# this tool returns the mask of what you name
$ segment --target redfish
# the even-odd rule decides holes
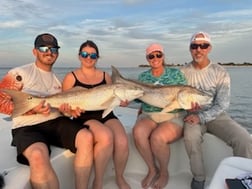
[[[85,110],[89,111],[100,110],[104,110],[102,117],[104,117],[112,111],[115,107],[120,105],[121,101],[127,101],[129,102],[143,95],[144,91],[139,88],[131,85],[123,84],[104,84],[106,85],[101,85],[90,89],[86,89],[81,87],[76,87],[72,89],[53,95],[45,97],[39,97],[35,96],[19,91],[12,90],[2,89],[2,91],[10,95],[12,98],[14,106],[14,109],[12,113],[12,118],[23,114],[30,110],[39,104],[43,100],[50,104],[50,106],[55,108],[59,108],[62,103],[68,103],[74,109],[78,107]]]
[[[127,84],[138,87],[144,91],[144,95],[138,98],[139,100],[156,107],[162,108],[163,113],[172,111],[176,109],[182,109],[186,110],[191,109],[192,103],[196,103],[202,107],[211,104],[212,98],[207,94],[195,88],[188,85],[170,85],[162,86],[147,84],[137,81],[129,79],[124,78],[116,68],[112,66],[112,79],[113,83]]]

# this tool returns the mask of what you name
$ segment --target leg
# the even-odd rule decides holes
[[[77,133],[75,141],[75,145],[77,150],[76,152],[74,164],[75,174],[75,181],[76,189],[87,189],[88,187],[88,183],[93,161],[93,136],[91,132],[86,129],[82,129]]]
[[[113,134],[114,138],[114,148],[113,157],[115,166],[116,180],[117,184],[120,189],[130,189],[130,187],[123,176],[126,165],[128,158],[129,153],[128,140],[127,135],[123,126],[119,120],[117,119],[110,119],[104,124],[106,125],[110,128]]]
[[[146,189],[150,186],[154,178],[156,177],[157,173],[157,169],[151,148],[149,138],[153,130],[156,128],[157,124],[153,121],[147,118],[143,118],[143,119],[137,121],[133,129],[133,135],[135,144],[137,149],[147,165],[148,169],[148,173],[146,177],[142,180],[142,184],[141,182],[143,188]]]
[[[113,150],[113,136],[109,128],[105,127],[101,122],[94,120],[90,120],[84,123],[88,125],[89,125],[94,138],[94,161],[95,177],[93,183],[93,189],[102,189],[103,184],[103,180],[106,168],[110,158],[111,158]]]
[[[47,146],[43,143],[39,142],[36,142],[29,146],[23,153],[24,155],[28,160],[30,167],[30,179],[33,189],[40,189],[44,188],[49,189],[59,189],[59,182],[50,162],[49,154]]]
[[[158,179],[153,183],[152,187],[155,189],[161,189],[165,187],[167,185],[169,176],[168,169],[168,165],[170,157],[170,148],[169,144],[180,138],[182,136],[182,132],[183,130],[182,126],[176,125],[175,123],[169,122],[163,122],[152,132],[150,140],[151,140],[151,145],[152,151],[159,164],[160,169]]]
[[[208,123],[207,124],[207,128],[209,132],[221,139],[233,148],[233,152],[235,156],[239,156],[248,158],[252,159],[252,139],[248,131],[236,122],[229,117],[226,113],[223,113],[214,120]]]
[[[187,153],[189,157],[190,165],[193,176],[194,177],[196,181],[204,181],[205,179],[205,174],[203,161],[201,145],[203,141],[203,133],[204,135],[206,129],[205,126],[201,125],[194,125],[186,123],[184,125],[184,140]]]

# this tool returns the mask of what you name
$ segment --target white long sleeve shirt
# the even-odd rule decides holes
[[[230,102],[230,77],[227,71],[221,66],[217,64],[210,62],[210,64],[206,67],[202,69],[195,69],[195,67],[190,63],[182,67],[181,70],[184,74],[187,80],[188,85],[190,85],[212,96],[212,103],[199,112],[199,117],[202,124],[206,124],[205,123],[213,120],[221,113],[225,111],[226,111],[229,106]]]

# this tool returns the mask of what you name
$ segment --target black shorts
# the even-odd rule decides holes
[[[105,123],[107,121],[111,119],[119,119],[114,115],[113,111],[108,114],[105,118],[102,118],[103,110],[99,110],[101,111],[86,111],[83,113],[82,113],[80,117],[79,117],[75,119],[82,122],[80,123],[84,123],[89,120],[93,119],[102,122],[100,123]]]
[[[77,122],[66,117],[58,117],[58,118],[41,123],[35,125],[22,127],[18,128],[12,130],[12,137],[13,135],[12,145],[17,147],[17,161],[20,163],[29,165],[28,161],[23,154],[24,150],[28,147],[34,143],[39,142],[45,143],[48,147],[49,153],[51,152],[50,145],[53,145],[59,147],[65,148],[71,150],[74,154],[76,151],[75,142],[75,138],[80,129],[87,128],[89,126],[84,125],[79,122]]]

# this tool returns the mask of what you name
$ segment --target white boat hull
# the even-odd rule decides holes
[[[1,145],[0,170],[1,173],[7,173],[4,177],[6,184],[5,189],[31,189],[29,182],[29,167],[24,165],[18,164],[16,161],[16,153],[15,148],[10,146],[11,138],[11,121],[4,120],[5,115],[0,115],[0,141]],[[125,172],[125,176],[132,189],[141,189],[141,180],[147,175],[147,167],[135,147],[131,133],[131,129],[135,122],[137,110],[129,108],[125,108],[117,107],[115,112],[122,122],[128,132],[130,152],[127,166]],[[169,166],[168,168],[170,176],[168,184],[164,189],[172,189],[176,188],[181,189],[190,189],[190,184],[192,177],[190,170],[188,159],[182,138],[171,145],[171,156]],[[206,184],[207,186],[210,182],[216,169],[221,161],[226,157],[232,156],[232,151],[230,147],[214,136],[206,133],[204,137],[203,147],[204,159],[207,177]],[[61,189],[65,189],[74,188],[73,160],[74,156],[70,151],[54,147],[53,146],[51,157],[52,164],[59,178]],[[113,161],[111,159],[106,171],[106,175],[104,179],[104,189],[117,188],[115,182]],[[93,171],[90,180],[90,187],[93,179]]]

